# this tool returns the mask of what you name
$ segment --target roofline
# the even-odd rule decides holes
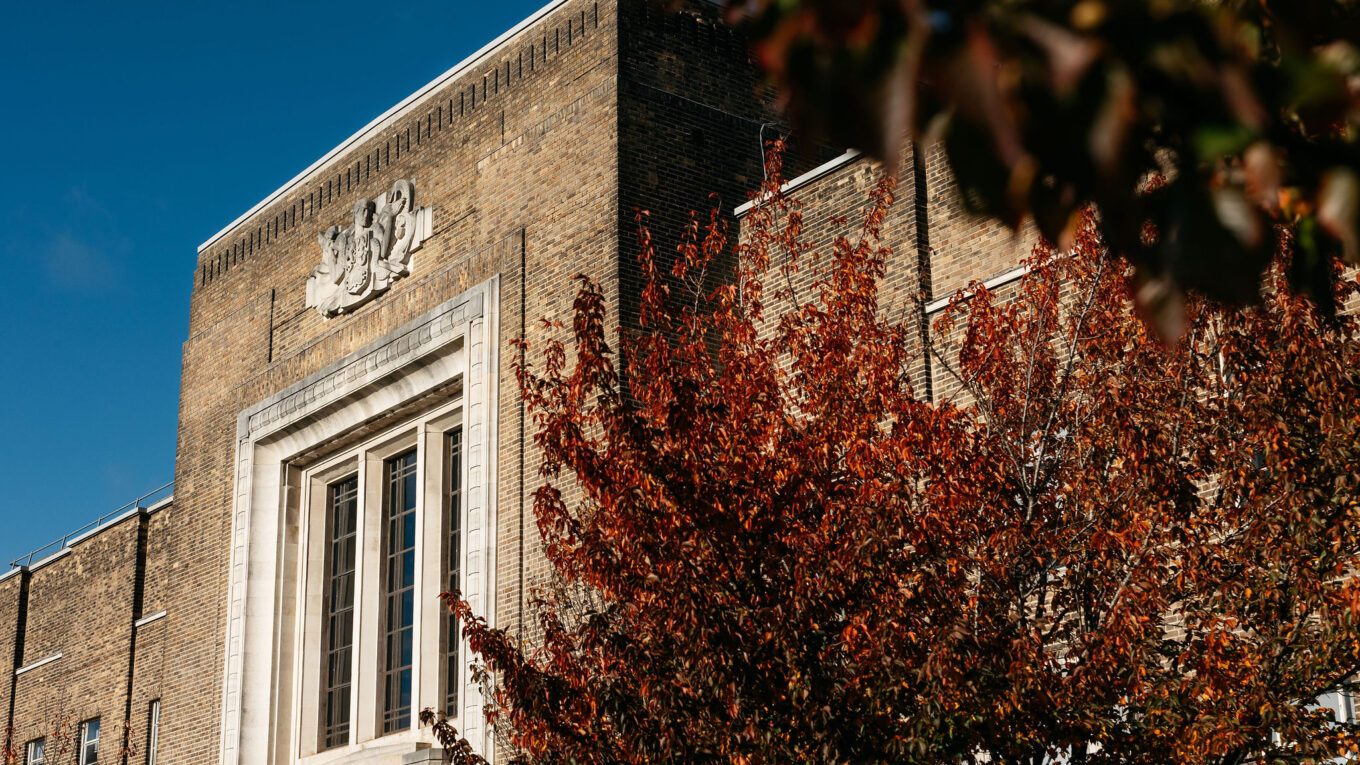
[[[377,117],[215,234],[197,247],[198,254],[228,235],[236,228],[327,166],[373,134],[388,126],[408,111],[422,103],[447,83],[461,75],[523,31],[570,0],[550,0],[546,5]]]
[[[34,571],[68,555],[77,545],[110,530],[131,518],[141,516],[148,517],[173,505],[174,494],[172,493],[147,506],[142,506],[139,499],[130,504],[125,512],[118,511],[96,521],[92,527],[80,533],[53,542],[29,555],[29,561],[25,564],[16,564],[22,557],[11,563],[11,569],[0,574],[0,582],[23,571]],[[60,545],[56,551],[36,560],[32,560],[32,555],[47,549],[55,545]],[[154,492],[146,496],[155,496]],[[172,486],[174,483],[161,487]]]

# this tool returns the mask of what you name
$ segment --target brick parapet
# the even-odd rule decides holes
[[[42,736],[49,740],[50,762],[59,762],[63,747],[69,755],[79,722],[99,718],[102,727],[101,752],[111,757],[122,751],[122,736],[144,722],[130,715],[129,701],[134,695],[136,622],[143,614],[147,564],[154,520],[167,517],[170,506],[162,505],[155,514],[141,508],[26,569],[16,570],[0,581],[0,615],[10,627],[0,640],[8,677],[0,696],[16,748]]]

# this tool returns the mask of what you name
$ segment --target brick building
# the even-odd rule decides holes
[[[597,279],[625,323],[636,299],[633,210],[651,209],[658,242],[669,242],[688,212],[717,192],[734,215],[761,178],[761,131],[777,120],[740,41],[702,1],[678,13],[662,13],[641,0],[557,0],[382,115],[201,245],[194,272],[189,335],[184,345],[174,496],[140,503],[0,576],[0,660],[14,669],[0,688],[0,709],[19,762],[260,765],[439,761],[414,715],[426,706],[446,710],[475,745],[492,750],[462,647],[434,598],[455,585],[496,625],[519,631],[529,594],[546,572],[527,509],[538,472],[513,378],[516,339],[543,340],[539,318],[566,318],[577,272]],[[941,298],[973,278],[1012,279],[1022,245],[1007,232],[964,220],[937,154],[909,157],[889,231],[899,257],[889,276],[896,294]],[[810,150],[791,185],[817,210],[861,204],[877,167],[850,153],[830,161]]]

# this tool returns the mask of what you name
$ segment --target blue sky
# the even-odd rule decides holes
[[[173,478],[180,359],[197,245],[377,115],[525,17],[546,1],[351,2],[347,0],[284,0],[208,3],[179,0],[18,3],[5,8],[5,38],[0,48],[0,216],[0,260],[5,272],[0,311],[0,416],[6,435],[0,445],[0,572],[10,560]]]

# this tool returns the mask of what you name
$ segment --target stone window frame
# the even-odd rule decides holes
[[[294,652],[300,663],[300,677],[293,690],[300,749],[295,755],[304,763],[328,761],[373,746],[421,740],[415,712],[438,704],[446,695],[443,632],[444,613],[436,601],[447,577],[445,552],[447,532],[445,498],[448,433],[463,428],[463,403],[461,397],[418,415],[306,468],[298,468],[299,508],[299,560],[303,569],[294,601],[302,604]],[[383,732],[382,638],[385,585],[383,570],[388,462],[413,450],[416,454],[416,586],[413,713],[408,729],[391,733]],[[327,517],[330,488],[353,477],[358,483],[358,534],[351,683],[350,742],[327,749],[321,748],[324,607],[322,595],[328,563]]]
[[[450,390],[462,399],[464,448],[464,596],[477,614],[494,626],[495,518],[499,348],[499,276],[494,276],[292,386],[243,410],[238,417],[231,523],[231,551],[226,604],[220,762],[224,765],[297,765],[303,762],[302,719],[293,688],[304,676],[296,650],[298,619],[278,618],[278,614],[296,614],[299,561],[298,523],[301,467],[311,465],[308,456],[357,432],[370,432],[378,421],[385,433],[392,418],[408,420],[416,410],[449,403]],[[306,765],[354,762],[410,750],[432,741],[427,731],[416,731],[360,741],[348,747],[306,757]],[[484,704],[481,690],[464,666],[458,724],[468,741],[489,760],[495,756],[494,747],[481,714]],[[373,321],[373,314],[361,314],[343,321]]]

